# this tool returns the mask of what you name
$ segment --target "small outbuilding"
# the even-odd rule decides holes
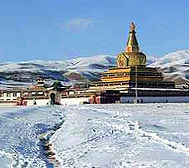
[[[49,92],[50,104],[54,104],[53,105],[55,104],[60,105],[61,103],[61,97],[62,91],[68,88],[67,86],[63,86],[61,82],[60,81],[56,81],[48,88],[47,89]]]

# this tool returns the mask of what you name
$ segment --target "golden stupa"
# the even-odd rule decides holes
[[[120,68],[124,68],[130,66],[145,66],[146,64],[146,56],[141,52],[139,52],[139,48],[136,36],[135,37],[136,32],[135,31],[135,26],[133,22],[130,27],[129,35],[125,51],[121,52],[123,53],[118,54],[117,59],[117,67]]]
[[[150,67],[146,67],[146,56],[144,53],[140,52],[140,49],[137,41],[135,27],[134,23],[131,23],[126,47],[124,51],[118,54],[117,59],[117,67],[110,68],[107,72],[105,72],[101,78],[101,81],[93,83],[90,84],[90,86],[89,90],[97,91],[108,90],[129,90],[129,88],[132,88],[137,86],[139,88],[174,88],[175,86],[174,82],[166,81],[164,81],[163,74],[160,72],[155,68]]]

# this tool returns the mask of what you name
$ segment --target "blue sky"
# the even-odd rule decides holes
[[[141,50],[149,56],[161,57],[170,52],[185,49],[189,49],[189,1],[185,0],[9,0],[1,1],[0,10],[0,62],[11,61],[42,60],[65,60],[77,57],[84,56],[84,57],[103,54],[108,55],[115,55],[124,50],[128,34],[129,26],[132,21],[136,23],[138,40]]]

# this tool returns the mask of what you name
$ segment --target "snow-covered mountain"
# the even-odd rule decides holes
[[[116,66],[116,56],[102,55],[97,55],[99,56],[84,57],[63,61],[46,61],[38,60],[22,62],[9,62],[0,64],[0,88],[25,87],[32,84],[36,82],[37,77],[42,77],[48,80],[52,80],[59,79],[59,80],[72,82],[77,81],[91,81],[98,80],[104,71],[108,69],[109,67]],[[177,51],[169,54],[164,57],[159,59],[147,56],[147,66],[158,67],[160,71],[164,72],[165,80],[174,80],[178,84],[185,83],[185,77],[188,81],[189,77],[189,50],[184,50],[180,51]]]
[[[115,65],[116,56],[101,55],[96,56],[79,58],[76,58],[71,60],[63,61],[46,61],[38,60],[23,62],[12,62],[4,63],[0,64],[0,87],[3,88],[22,87],[30,85],[36,82],[37,77],[42,77],[48,80],[53,80],[58,79],[62,81],[91,81],[99,79],[102,73],[110,67]]]
[[[164,76],[164,80],[171,81],[175,81],[176,84],[183,84],[187,81],[188,83],[189,77],[189,50],[183,50],[174,52],[168,54],[162,58],[158,59],[153,63],[152,62],[149,66],[160,68],[159,69],[162,73],[163,71]]]

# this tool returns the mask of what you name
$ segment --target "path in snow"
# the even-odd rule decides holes
[[[52,163],[50,163],[43,146],[57,129],[63,124],[64,118],[64,113],[66,110],[62,108],[50,106],[42,107],[37,106],[35,107],[24,107],[4,108],[0,107],[0,168],[10,167],[17,168],[23,167],[40,168],[45,167],[49,168],[54,167]]]
[[[144,167],[188,168],[189,164],[189,104],[111,104],[109,105],[92,105],[64,106],[24,107],[4,108],[0,107],[0,162],[1,168],[10,167],[20,168],[21,167],[35,168],[48,167],[46,168],[58,167],[93,168],[103,168],[110,167],[114,168],[127,167],[137,168]],[[51,160],[47,159],[49,155],[45,145],[48,140],[51,145],[52,150],[55,154],[53,163],[58,162],[58,164],[51,164]]]
[[[110,105],[91,105],[69,106],[67,108],[68,112],[65,122],[62,126],[52,137],[50,141],[53,145],[53,150],[56,154],[56,156],[61,163],[62,167],[125,167],[169,167],[173,168],[184,167],[189,167],[189,150],[188,146],[189,130],[189,119],[188,112],[189,108],[188,104],[141,104],[137,105],[123,104],[114,104]]]

